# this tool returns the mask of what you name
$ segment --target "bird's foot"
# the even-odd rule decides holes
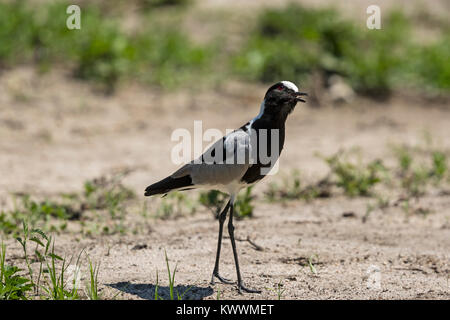
[[[213,278],[216,278],[221,282],[225,284],[233,284],[234,282],[228,279],[221,276],[220,275],[218,272],[214,272],[211,279],[211,285],[214,285],[215,283],[215,279]]]
[[[245,285],[241,282],[242,283],[238,283],[238,291],[241,295],[243,293],[241,292],[252,293],[256,293],[260,294],[261,292],[260,290],[252,289],[245,287]]]

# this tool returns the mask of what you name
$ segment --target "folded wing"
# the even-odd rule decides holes
[[[200,186],[225,186],[240,181],[251,164],[252,156],[252,146],[250,136],[246,131],[239,129],[229,134],[216,142],[204,153],[198,158],[185,165],[170,176],[146,188],[145,196],[160,194],[164,194],[170,191],[175,190],[191,189]]]

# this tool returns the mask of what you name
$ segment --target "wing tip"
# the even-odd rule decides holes
[[[159,194],[163,194],[163,196],[172,190],[193,186],[191,176],[185,176],[181,178],[176,178],[168,177],[156,183],[149,186],[145,189],[144,196],[150,196]]]

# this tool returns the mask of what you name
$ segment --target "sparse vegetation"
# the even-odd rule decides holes
[[[235,204],[235,208],[234,213],[236,217],[240,219],[245,218],[249,218],[253,216],[253,211],[254,207],[252,204],[254,197],[251,193],[253,187],[247,187],[244,192],[238,194]]]
[[[320,157],[328,164],[330,171],[324,178],[315,183],[302,187],[300,177],[298,172],[293,172],[288,179],[285,178],[281,186],[273,182],[266,194],[269,201],[303,200],[309,200],[322,197],[330,197],[334,186],[343,189],[344,193],[349,196],[371,196],[374,186],[387,178],[388,173],[387,169],[380,160],[375,160],[366,165],[362,164],[361,161],[356,161],[349,156],[356,154],[353,152],[345,152],[341,151],[329,157]]]
[[[157,218],[166,219],[179,217],[185,215],[191,215],[195,213],[197,209],[197,204],[184,193],[182,192],[172,192],[163,198],[159,206],[156,210],[155,217]]]
[[[272,182],[269,186],[269,190],[265,194],[269,201],[275,201],[278,199],[300,199],[302,191],[301,187],[300,174],[298,171],[293,171],[289,178],[285,177],[284,178],[281,185]]]
[[[362,219],[362,222],[365,223],[369,217],[372,212],[378,209],[384,210],[390,206],[390,202],[388,198],[385,198],[381,196],[377,196],[376,202],[374,203],[368,203],[366,206],[366,210],[364,215]]]
[[[318,125],[289,124],[298,127],[297,136],[287,135],[287,145],[304,148],[301,162],[292,162],[300,152],[283,156],[292,158],[280,167],[287,170],[301,167],[312,174],[324,168],[329,170],[325,176],[308,176],[294,170],[258,185],[266,192],[256,194],[252,188],[242,190],[236,199],[235,214],[237,218],[253,218],[260,211],[255,200],[267,199],[258,221],[252,222],[261,246],[252,241],[246,230],[237,228],[238,246],[256,266],[265,262],[252,251],[271,251],[275,258],[297,267],[281,270],[287,281],[300,281],[291,271],[299,268],[314,280],[323,262],[310,252],[318,252],[317,245],[328,241],[336,256],[321,278],[327,277],[336,266],[354,267],[375,262],[373,257],[394,242],[403,256],[385,255],[394,267],[409,268],[414,283],[424,283],[427,274],[435,274],[437,279],[446,272],[445,258],[439,257],[445,246],[433,246],[433,241],[441,241],[450,225],[445,200],[450,193],[449,150],[432,142],[430,133],[423,145],[397,145],[392,153],[375,153],[385,137],[413,141],[412,126],[433,126],[433,133],[445,132],[444,114],[450,86],[448,21],[433,21],[433,30],[418,28],[411,13],[383,12],[383,31],[368,30],[336,10],[307,8],[296,5],[244,12],[222,24],[232,11],[214,12],[196,8],[193,0],[134,0],[131,6],[106,1],[82,3],[82,30],[69,31],[66,27],[66,1],[42,2],[19,1],[0,1],[0,86],[5,89],[0,119],[4,171],[0,209],[0,300],[103,299],[102,285],[123,288],[110,282],[109,272],[100,272],[101,256],[109,256],[107,264],[121,261],[123,256],[134,255],[126,266],[143,267],[133,258],[150,257],[162,242],[174,248],[201,247],[208,238],[208,252],[215,245],[217,226],[203,216],[186,219],[190,215],[211,211],[216,218],[229,196],[218,191],[169,193],[166,197],[142,198],[142,185],[134,190],[124,184],[123,175],[107,175],[85,181],[76,192],[62,193],[55,187],[75,177],[77,171],[95,157],[83,173],[132,163],[134,169],[154,171],[159,155],[149,163],[141,157],[143,151],[127,153],[128,148],[140,148],[152,136],[150,131],[168,131],[167,122],[148,118],[155,114],[170,122],[192,111],[194,117],[207,106],[213,106],[212,113],[221,117],[227,104],[253,104],[263,86],[257,83],[289,79],[305,88],[313,106],[314,97],[331,95],[332,88],[315,88],[330,85],[334,75],[358,93],[378,98],[400,89],[388,103],[380,104],[356,97],[357,112],[367,112],[362,116],[352,114],[333,139],[326,141],[337,122],[327,128],[337,113],[327,108],[325,118],[311,110],[297,116]],[[165,252],[168,286],[160,287],[160,274],[156,273],[155,299],[187,299],[191,279],[171,264]],[[386,290],[401,298],[444,298],[446,288],[428,286],[415,297],[416,290],[397,290],[390,279],[385,279]],[[313,164],[309,157],[314,150],[346,146],[358,142],[370,151],[370,158],[349,150],[327,155]],[[149,297],[147,279],[135,277],[132,281],[145,280],[120,292]],[[309,281],[311,297],[342,295],[336,287],[318,289]],[[286,294],[291,297],[292,288],[282,281],[270,288],[280,300]],[[344,251],[355,246],[343,238],[367,243],[367,253]],[[193,290],[197,296],[214,298],[214,290],[199,287]],[[100,88],[109,93],[122,84],[117,96],[104,97],[94,90]],[[66,253],[55,241],[62,233],[65,245]],[[231,259],[229,244],[224,244],[224,259]],[[205,257],[197,257],[190,267],[197,268]],[[422,105],[420,111],[405,102],[412,93],[413,106]],[[84,251],[73,252],[86,243],[92,258]],[[243,27],[234,22],[235,17],[250,22]],[[224,295],[235,298],[216,287],[217,299]],[[412,235],[415,240],[398,242],[396,237],[408,238]],[[124,161],[112,158],[120,154],[130,159]],[[129,180],[136,184],[144,182],[134,176]],[[189,229],[180,225],[186,222],[195,222]],[[178,271],[177,279],[186,285],[175,285],[175,275]],[[226,85],[216,85],[221,79],[228,79]],[[167,90],[181,90],[169,97]],[[177,223],[160,220],[180,218]],[[347,290],[348,297],[361,297]],[[308,142],[295,146],[296,139]],[[290,233],[282,242],[277,237]],[[141,85],[152,86],[149,93]],[[95,88],[84,97],[87,88]],[[386,107],[396,105],[392,113]],[[374,154],[384,160],[373,160]],[[27,193],[6,193],[23,190]]]
[[[283,293],[284,293],[286,289],[283,288],[283,284],[281,280],[280,281],[276,286],[276,288],[266,288],[269,290],[274,291],[277,295],[277,299],[280,300],[282,299]]]
[[[332,177],[336,178],[335,186],[342,188],[347,195],[352,196],[367,196],[371,195],[373,187],[381,181],[381,173],[387,171],[381,160],[375,160],[366,165],[359,163],[351,162],[348,158],[348,154],[344,154],[340,152],[332,156],[325,159],[330,167]]]
[[[55,65],[64,65],[71,68],[73,75],[80,79],[89,80],[110,92],[123,80],[137,79],[141,82],[172,89],[179,85],[190,86],[196,83],[206,83],[214,73],[228,75],[222,72],[221,65],[231,66],[233,77],[263,82],[270,82],[286,79],[303,82],[312,74],[319,74],[327,80],[330,75],[339,74],[358,92],[376,97],[384,96],[397,87],[409,86],[445,92],[450,89],[449,66],[447,62],[449,41],[447,24],[441,26],[443,36],[428,45],[420,45],[413,40],[410,20],[398,11],[387,14],[383,21],[383,31],[379,32],[362,28],[332,9],[312,9],[293,4],[285,7],[262,10],[255,27],[245,31],[244,36],[248,38],[243,47],[229,52],[222,50],[228,39],[213,39],[206,44],[198,45],[172,23],[165,23],[156,17],[170,8],[185,8],[190,0],[140,0],[139,4],[143,21],[138,30],[124,31],[119,17],[112,15],[100,5],[92,3],[83,5],[82,30],[70,31],[65,24],[67,3],[50,3],[34,6],[22,1],[0,3],[0,68],[7,68],[22,63],[36,63],[43,72]]]
[[[439,185],[445,178],[448,173],[448,167],[446,153],[426,146],[424,150],[416,150],[413,148],[405,146],[398,146],[394,148],[396,154],[399,168],[398,172],[398,176],[401,182],[401,186],[405,191],[408,196],[415,197],[422,196],[430,185]]]
[[[6,265],[5,261],[6,253],[6,245],[2,243],[0,247],[0,300],[27,300],[27,295],[29,291],[32,291],[33,286],[30,280],[20,275],[21,270],[16,266],[12,266]]]
[[[69,220],[78,223],[86,233],[96,232],[109,234],[124,231],[122,225],[125,214],[124,204],[135,198],[135,193],[130,189],[124,186],[121,182],[122,175],[115,175],[111,177],[103,177],[84,182],[84,192],[68,194],[62,194],[57,199],[53,200],[46,199],[39,201],[26,194],[17,195],[14,209],[0,212],[0,233],[5,234],[11,234],[15,237],[21,230],[22,223],[25,219],[32,229],[38,228],[46,231],[61,232],[66,230]],[[108,213],[109,224],[113,223],[112,227],[104,224],[104,220],[103,213]],[[88,229],[83,229],[88,220],[92,222]],[[91,215],[87,214],[89,211]]]
[[[136,196],[134,191],[124,186],[120,181],[123,175],[119,175],[109,178],[104,177],[84,182],[84,191],[82,200],[82,207],[86,209],[95,209],[100,210],[107,209],[112,219],[119,217],[124,210],[123,206],[126,201],[134,199]]]
[[[165,255],[166,268],[167,268],[169,283],[169,299],[172,300],[182,300],[185,295],[191,288],[192,287],[188,287],[188,288],[184,290],[184,292],[180,294],[177,289],[175,285],[175,277],[177,268],[177,264],[176,264],[174,269],[171,271],[168,258],[167,253],[168,252],[164,251]],[[155,300],[164,300],[164,296],[163,298],[159,293],[159,281],[158,270],[157,273],[156,277],[157,277],[155,288]]]
[[[444,178],[448,171],[447,157],[446,157],[445,153],[444,153],[440,151],[434,151],[432,154],[432,167],[430,171],[430,175],[438,182],[440,182]]]
[[[92,262],[90,258],[88,256],[89,262],[89,280],[90,280],[86,286],[86,293],[87,297],[91,300],[99,300],[100,296],[99,297],[98,282],[98,272],[99,274],[100,263],[96,264]]]
[[[444,36],[436,42],[427,47],[417,48],[413,51],[414,53],[409,61],[412,75],[411,76],[411,80],[428,89],[428,90],[435,91],[436,89],[448,92],[450,88],[450,65],[447,58],[450,54],[450,39],[448,27],[443,30]]]
[[[67,4],[61,3],[44,4],[30,8],[24,0],[11,3],[0,3],[0,41],[2,45],[0,49],[0,67],[7,67],[19,63],[35,61],[45,70],[58,63],[65,63],[73,66],[73,75],[81,79],[92,80],[110,93],[121,79],[133,77],[154,84],[166,87],[172,87],[183,81],[188,81],[200,73],[206,71],[212,49],[193,44],[186,35],[169,25],[160,25],[148,22],[140,26],[139,31],[132,34],[122,31],[118,19],[111,16],[104,16],[102,11],[94,4],[86,4],[83,8],[82,30],[70,31],[66,26],[66,10]],[[176,4],[183,1],[145,1],[150,7],[172,3]],[[177,72],[177,77],[173,77],[173,72]],[[148,21],[154,21],[150,15]]]
[[[225,201],[227,201],[227,195],[217,190],[209,190],[211,191],[201,192],[198,200],[200,204],[206,207],[211,210],[215,217],[218,218],[219,215],[221,210],[224,206],[225,205]]]
[[[218,300],[219,301],[221,297],[220,288],[218,288],[217,291],[216,300]]]
[[[234,66],[237,73],[250,79],[266,82],[273,82],[283,78],[303,81],[306,74],[318,73],[326,78],[334,73],[344,77],[354,89],[361,93],[379,97],[387,94],[394,88],[405,86],[405,83],[420,86],[426,83],[429,88],[449,90],[450,86],[448,63],[442,60],[448,55],[448,37],[444,36],[434,44],[427,46],[421,46],[411,40],[411,29],[409,19],[399,12],[391,12],[383,21],[383,32],[377,32],[356,26],[354,22],[344,18],[334,9],[312,9],[293,4],[283,8],[267,9],[259,18],[255,29],[251,32],[247,44],[234,59]],[[416,52],[412,56],[409,52]]]
[[[398,168],[388,168],[379,159],[363,164],[360,154],[354,151],[341,151],[331,156],[323,158],[330,168],[329,174],[317,182],[302,187],[300,173],[296,171],[282,179],[282,183],[271,183],[265,194],[266,199],[270,201],[309,200],[322,197],[330,197],[332,193],[340,189],[348,196],[372,196],[377,198],[378,202],[367,206],[365,219],[373,210],[389,206],[389,201],[375,192],[375,187],[382,183],[388,188],[402,187],[408,197],[416,197],[422,195],[428,186],[436,186],[447,179],[448,173],[446,152],[435,149],[420,150],[420,154],[427,153],[429,161],[417,162],[414,155],[414,149],[402,146],[393,148],[398,162]],[[124,223],[125,205],[135,198],[135,193],[120,183],[122,175],[109,177],[103,177],[85,182],[81,193],[62,195],[59,201],[50,200],[38,201],[34,200],[28,195],[21,195],[16,209],[0,213],[0,225],[3,233],[16,235],[19,231],[22,221],[26,217],[33,228],[54,231],[64,231],[69,221],[79,221],[83,233],[90,234],[97,233],[110,234],[127,232]],[[200,192],[197,201],[190,197],[188,193],[180,192],[171,193],[161,199],[156,207],[150,210],[153,217],[165,219],[194,214],[200,204],[211,210],[216,218],[227,199],[226,194],[213,190],[206,192]],[[235,213],[237,218],[253,217],[253,197],[251,186],[239,194],[235,204]],[[389,178],[396,175],[399,179],[397,184]],[[110,214],[108,219],[102,217],[101,211]],[[146,206],[144,216],[146,218],[148,209]]]
[[[314,258],[318,259],[318,256],[315,254],[311,256],[308,259],[308,265],[310,269],[311,273],[313,273],[315,276],[317,273],[317,271],[314,265]]]
[[[448,171],[447,152],[432,146],[431,137],[427,137],[425,146],[408,147],[404,146],[395,146],[393,150],[397,160],[397,167],[386,167],[381,160],[374,160],[366,164],[362,162],[361,155],[357,150],[341,151],[329,157],[322,157],[329,166],[330,172],[326,177],[306,187],[302,187],[299,172],[294,172],[282,180],[282,184],[272,182],[265,194],[268,201],[308,200],[323,196],[330,197],[337,189],[342,189],[345,195],[352,197],[360,196],[376,198],[376,201],[367,203],[366,210],[361,221],[366,222],[372,212],[379,209],[384,211],[393,206],[398,206],[407,214],[418,214],[424,216],[433,211],[428,208],[419,206],[411,201],[411,198],[418,198],[426,194],[427,190],[433,187],[441,187],[449,178]],[[390,192],[389,196],[377,189],[378,184]]]
[[[327,177],[314,184],[311,184],[304,187],[302,185],[299,171],[295,170],[288,176],[283,178],[281,185],[275,182],[270,184],[269,189],[265,192],[268,202],[295,200],[303,199],[308,201],[315,198],[324,198],[330,196],[330,189],[331,185]]]
[[[13,210],[7,211],[2,211],[0,214],[0,231],[4,234],[9,234],[16,235],[21,231],[22,221],[27,220],[31,226],[53,231],[64,230],[67,225],[66,221],[75,219],[79,216],[79,212],[67,204],[60,204],[50,200],[38,201],[33,200],[29,195],[22,195],[18,197],[19,202]]]
[[[55,253],[55,246],[53,238],[42,231],[38,229],[29,229],[28,224],[23,221],[22,228],[22,235],[16,239],[21,245],[24,255],[24,261],[28,271],[26,275],[17,274],[22,270],[15,266],[9,266],[5,265],[6,246],[2,244],[0,252],[1,278],[0,276],[0,299],[14,300],[19,299],[25,300],[30,299],[73,300],[82,298],[79,285],[79,281],[81,269],[81,259],[82,251],[78,256],[73,266],[71,257],[70,259],[63,258]],[[92,299],[98,299],[98,265],[93,267],[89,258],[90,276],[89,283],[85,290],[86,296]],[[30,254],[28,245],[30,241],[35,244],[34,254]],[[31,265],[32,261],[39,263],[39,268],[34,271]],[[29,294],[32,291],[34,295]]]
[[[216,190],[211,190],[206,192],[201,192],[198,199],[199,203],[211,210],[217,219],[221,210],[224,206],[226,201],[228,201],[228,195]],[[251,194],[252,192],[252,187],[248,187],[240,193],[239,193],[236,199],[235,204],[234,216],[239,219],[248,217],[252,217],[254,206],[251,204],[255,197]]]

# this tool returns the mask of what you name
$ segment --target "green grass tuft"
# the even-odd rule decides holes
[[[363,164],[353,162],[346,158],[342,153],[338,153],[325,159],[330,168],[332,176],[334,176],[336,180],[336,186],[342,188],[347,195],[352,196],[371,196],[373,187],[382,180],[382,173],[387,171],[381,160],[375,160],[366,165],[361,165]]]
[[[29,291],[32,291],[33,285],[30,280],[20,275],[21,270],[16,266],[12,266],[6,265],[5,261],[6,253],[6,245],[2,243],[0,246],[0,300],[28,300],[27,295]]]
[[[198,199],[199,203],[204,206],[211,210],[216,218],[217,218],[224,206],[226,201],[229,201],[226,194],[216,190],[211,190],[206,192],[201,192]],[[252,187],[247,187],[244,192],[239,193],[236,199],[235,204],[235,209],[234,211],[235,217],[239,219],[244,218],[249,218],[253,216],[253,212],[254,206],[251,204],[255,197],[251,194],[252,192]]]
[[[255,197],[251,194],[252,192],[252,188],[254,187],[247,187],[244,192],[238,194],[235,204],[235,208],[234,213],[235,217],[239,219],[247,218],[251,218],[253,216],[253,212],[254,206],[252,205],[252,201],[253,201]]]

